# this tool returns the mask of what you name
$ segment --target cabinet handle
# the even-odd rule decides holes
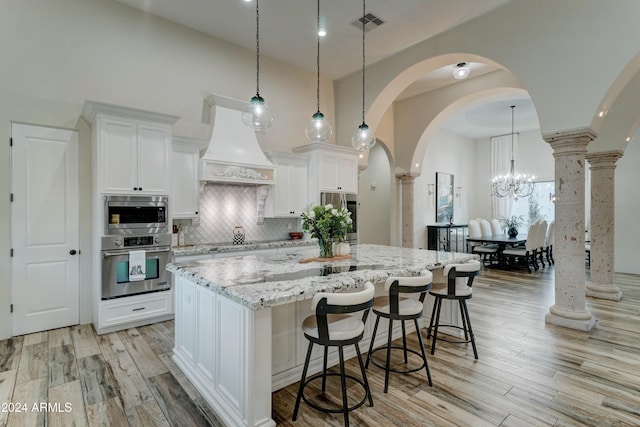
[[[141,308],[135,308],[131,310],[133,311],[138,311],[143,310],[146,308],[144,307],[139,307]]]
[[[195,215],[198,215],[198,211],[197,212],[196,210]]]
[[[139,187],[138,190],[141,191],[144,189],[141,187]]]
[[[136,191],[139,189],[137,187],[133,187],[133,190]]]

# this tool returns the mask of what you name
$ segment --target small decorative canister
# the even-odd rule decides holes
[[[245,238],[245,234],[242,226],[236,226],[233,231],[233,244],[244,244]]]

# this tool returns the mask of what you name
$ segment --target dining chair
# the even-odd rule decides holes
[[[544,253],[546,256],[547,261],[550,265],[555,263],[553,256],[553,248],[555,228],[555,221],[553,220],[548,224],[547,232],[545,238],[545,243],[543,249]]]
[[[477,254],[481,256],[484,264],[488,261],[490,263],[492,260],[497,259],[498,251],[498,244],[475,244],[472,242],[469,244],[474,246],[471,247],[471,253]],[[469,238],[479,238],[484,236],[481,230],[480,225],[477,221],[472,219],[473,220],[469,220],[468,226],[469,230]]]
[[[492,235],[496,236],[504,234],[504,231],[501,225],[499,220],[495,218],[493,218],[490,223],[492,231]]]
[[[527,235],[527,239],[524,247],[517,247],[504,249],[502,252],[502,256],[511,264],[515,265],[520,261],[527,267],[529,274],[531,271],[531,265],[537,271],[539,267],[536,261],[538,238],[537,234],[539,227],[538,223],[534,222],[529,227]]]

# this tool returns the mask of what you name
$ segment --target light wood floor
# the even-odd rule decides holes
[[[640,426],[640,276],[617,275],[617,283],[623,292],[623,300],[616,302],[587,298],[587,307],[598,320],[596,327],[587,333],[546,325],[543,318],[554,301],[553,269],[548,267],[532,274],[484,269],[474,284],[474,295],[469,304],[480,360],[474,361],[470,346],[438,342],[435,355],[429,357],[434,386],[429,388],[423,371],[407,375],[391,374],[389,394],[382,393],[384,378],[382,370],[374,366],[368,368],[368,377],[372,388],[374,407],[363,406],[351,413],[351,425],[358,426],[514,426],[536,425],[571,426]],[[173,321],[97,336],[89,324],[18,337],[0,342],[0,404],[27,404],[26,412],[0,412],[0,426],[129,426],[181,426],[222,425],[199,395],[170,360],[173,341]],[[317,412],[302,403],[297,422],[290,421],[298,384],[294,384],[273,394],[273,417],[280,426],[342,426],[342,416]],[[50,402],[48,410],[34,410],[33,403]],[[347,361],[349,370],[358,375],[357,361]],[[416,334],[409,336],[409,347],[417,346]],[[331,382],[327,390],[334,396],[340,395]],[[350,393],[357,397],[359,390],[350,386]]]

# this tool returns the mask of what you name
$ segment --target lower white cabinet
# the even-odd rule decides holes
[[[173,290],[156,292],[101,301],[99,305],[99,321],[97,325],[98,333],[107,333],[116,330],[143,325],[172,318],[174,313],[173,304]]]

